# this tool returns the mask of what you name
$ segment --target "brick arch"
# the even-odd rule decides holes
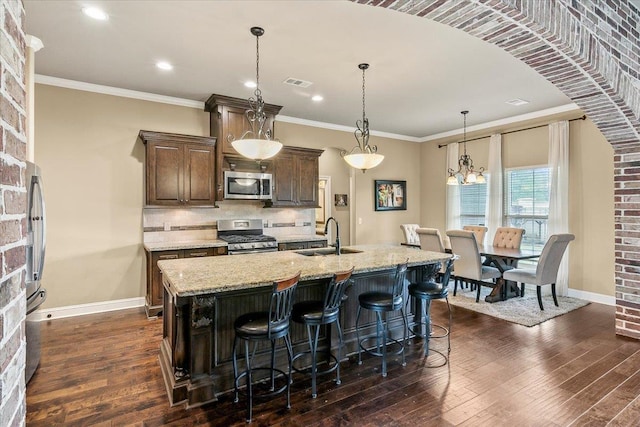
[[[640,12],[627,1],[612,0],[352,0],[360,3],[387,8],[433,20],[451,26],[499,47],[525,63],[551,82],[581,108],[614,148],[615,183],[616,307],[616,333],[640,339],[640,83],[640,34]]]

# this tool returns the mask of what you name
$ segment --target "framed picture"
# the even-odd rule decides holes
[[[334,197],[335,201],[334,203],[336,207],[344,207],[348,206],[348,198],[347,194],[335,194]]]
[[[377,211],[394,210],[406,210],[406,181],[380,180],[375,180],[374,185],[374,196],[375,210]]]

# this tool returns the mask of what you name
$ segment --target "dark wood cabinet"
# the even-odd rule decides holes
[[[272,161],[272,166],[274,183],[273,196],[270,206],[277,207],[318,207],[319,156],[322,154],[322,150],[285,146]]]
[[[162,260],[223,255],[227,254],[227,246],[221,246],[219,247],[185,249],[161,251],[154,252],[146,251],[147,270],[146,291],[145,308],[147,316],[152,317],[161,314],[163,303],[163,289],[161,273],[157,263]]]
[[[260,170],[261,166],[265,168],[269,168],[270,162],[265,160],[261,165],[239,155],[230,143],[235,139],[240,139],[245,132],[250,129],[250,124],[244,113],[250,108],[247,100],[214,94],[205,102],[205,111],[210,112],[210,134],[217,138],[216,159],[216,194],[217,200],[223,200],[223,171],[238,168],[238,170]],[[267,116],[267,120],[264,126],[264,131],[270,130],[273,136],[275,117],[283,107],[265,103],[265,112]]]
[[[146,205],[175,206],[213,206],[215,202],[215,152],[216,138],[146,131],[139,132],[139,137],[146,146],[145,176],[146,198]]]
[[[327,247],[327,240],[313,240],[311,241],[307,241],[287,242],[278,244],[278,251],[295,250],[309,249],[318,248],[322,248]]]

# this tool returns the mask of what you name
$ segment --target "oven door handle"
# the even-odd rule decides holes
[[[249,254],[260,253],[271,252],[275,252],[279,250],[276,248],[269,248],[267,249],[246,250],[233,251],[235,250],[228,251],[228,255],[234,255]]]

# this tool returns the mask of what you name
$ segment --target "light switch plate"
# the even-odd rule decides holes
[[[303,227],[304,225],[304,221],[302,220],[295,220],[295,226],[298,227]]]

